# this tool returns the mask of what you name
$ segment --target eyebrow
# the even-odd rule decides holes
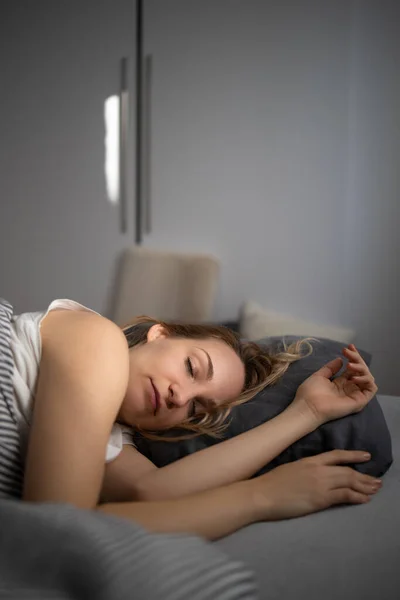
[[[207,380],[211,380],[213,378],[214,372],[213,364],[211,358],[209,354],[205,349],[199,347],[197,348],[206,354],[208,365]]]

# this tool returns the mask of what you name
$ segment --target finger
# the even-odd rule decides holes
[[[317,375],[322,376],[328,378],[328,379],[332,377],[337,373],[339,372],[343,364],[343,360],[339,357],[331,361],[325,365],[314,374],[314,375],[319,374]]]
[[[320,454],[314,457],[319,463],[326,465],[333,465],[351,463],[366,462],[371,459],[371,455],[368,452],[362,451],[336,449],[331,451]]]
[[[340,488],[331,491],[330,496],[331,505],[348,504],[361,504],[369,502],[370,498],[371,497],[366,494],[361,493],[348,488]]]
[[[348,346],[348,348],[352,351],[357,352],[359,355],[359,353],[357,349],[353,343],[350,343]]]
[[[359,363],[353,363],[349,362],[347,366],[347,368],[353,370],[351,371],[356,371],[360,373],[366,374],[369,373],[369,370],[367,366],[363,364]]]
[[[350,381],[359,388],[363,392],[367,391],[371,393],[376,394],[378,390],[378,388],[376,385],[374,378],[368,377],[351,377]]]
[[[373,495],[379,492],[382,486],[382,485],[377,483],[373,484],[371,483],[367,483],[357,480],[349,485],[343,484],[342,487],[332,488],[335,489],[349,489],[362,494],[369,495]]]
[[[362,359],[361,355],[358,351],[354,346],[354,345],[351,344],[346,347],[343,349],[347,352],[350,352],[355,355],[356,355],[361,359]]]
[[[382,480],[369,475],[357,472],[352,467],[334,466],[330,468],[331,476],[331,488],[350,488],[357,491],[370,494],[375,493],[382,487]]]
[[[364,366],[368,368],[368,367],[362,357],[359,353],[358,351],[351,350],[348,348],[344,348],[343,350],[343,354],[347,357],[351,359],[351,361],[356,363],[366,365]]]
[[[360,376],[353,375],[352,378],[354,381],[361,384],[374,383],[374,378],[371,376],[370,375]]]
[[[371,495],[375,494],[381,490],[382,484],[377,482],[366,482],[358,479],[354,481],[351,487],[353,490],[361,493]]]

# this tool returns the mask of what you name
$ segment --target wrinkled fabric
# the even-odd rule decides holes
[[[134,523],[94,511],[86,511],[67,505],[27,503],[13,500],[0,500],[0,599],[7,598],[42,600],[188,600],[255,600],[258,596],[252,574],[238,561],[230,559],[215,545],[193,536],[149,533]]]

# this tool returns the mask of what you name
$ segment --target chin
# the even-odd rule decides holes
[[[136,426],[139,427],[144,430],[153,431],[159,431],[162,429],[155,419],[151,417],[144,417],[142,418],[138,418],[135,423]]]
[[[134,412],[130,406],[128,406],[124,403],[121,407],[118,413],[117,420],[116,418],[117,421],[126,425],[130,427],[135,427],[137,424],[138,419],[135,418],[135,416]]]

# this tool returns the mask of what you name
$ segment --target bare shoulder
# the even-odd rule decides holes
[[[111,428],[114,423],[125,394],[129,375],[129,351],[123,332],[112,322],[98,315],[91,313],[62,310],[49,313],[42,322],[42,349],[25,472],[24,499],[36,501],[62,501],[88,508],[97,505],[104,469],[104,457]]]
[[[41,325],[42,337],[52,333],[61,327],[67,327],[90,328],[100,330],[102,329],[106,332],[110,333],[114,331],[124,338],[125,337],[121,329],[115,323],[103,316],[94,312],[83,310],[72,310],[60,308],[55,308],[44,317]]]
[[[41,363],[57,360],[67,361],[71,368],[91,365],[97,370],[105,369],[110,374],[118,375],[118,379],[127,380],[129,368],[129,348],[124,334],[118,326],[107,318],[92,312],[63,310],[54,310],[45,317],[41,324],[42,358]]]
[[[41,326],[41,333],[43,349],[55,342],[59,342],[64,336],[70,337],[79,337],[82,343],[90,343],[90,339],[94,337],[95,341],[103,341],[118,347],[119,346],[126,352],[128,348],[127,342],[124,334],[120,328],[114,323],[108,319],[96,313],[84,311],[61,310],[52,310],[43,320]]]

